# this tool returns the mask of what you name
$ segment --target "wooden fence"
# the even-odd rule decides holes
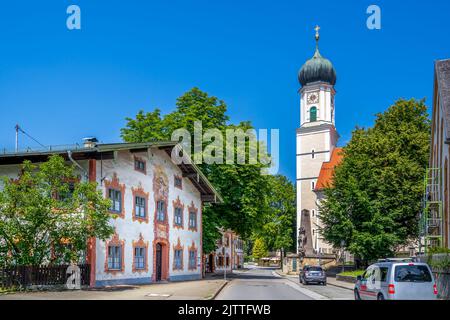
[[[54,266],[17,266],[2,268],[0,266],[0,288],[5,289],[11,288],[20,289],[26,289],[32,287],[40,287],[65,285],[72,273],[67,273],[69,265],[56,265]],[[80,285],[83,286],[89,285],[90,281],[90,264],[82,264],[77,266],[80,268]]]

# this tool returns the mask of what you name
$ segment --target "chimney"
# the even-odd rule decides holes
[[[92,148],[96,147],[98,141],[97,138],[93,137],[85,137],[87,138],[83,138],[83,144],[85,148]]]

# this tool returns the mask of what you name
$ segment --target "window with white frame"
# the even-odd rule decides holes
[[[134,260],[135,269],[140,270],[145,269],[145,261],[146,257],[145,250],[147,248],[143,247],[135,247],[134,250],[135,251],[134,254],[135,262]]]
[[[111,204],[110,211],[114,212],[121,213],[122,209],[122,194],[120,190],[113,189],[109,189],[108,194],[109,199],[111,200]]]
[[[174,251],[174,269],[181,270],[182,268],[182,262],[183,256],[182,258],[183,252],[183,251],[179,249],[178,249]]]
[[[138,196],[136,196],[135,199],[135,213],[136,217],[141,218],[145,218],[146,216],[146,199],[142,197]]]
[[[158,201],[157,202],[157,220],[160,222],[164,222],[166,218],[165,206],[165,202],[161,200],[160,200]]]
[[[112,245],[108,246],[108,269],[111,270],[121,270],[122,268],[122,258],[121,260],[122,249],[120,245]]]
[[[182,208],[178,207],[175,207],[174,212],[174,222],[176,226],[181,226],[183,225],[182,212]]]
[[[189,253],[189,269],[196,269],[196,254],[195,250],[190,250]]]
[[[189,228],[192,229],[196,229],[197,225],[197,215],[195,211],[191,211],[190,213],[189,211]]]

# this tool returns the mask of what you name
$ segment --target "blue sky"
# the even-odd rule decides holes
[[[113,1],[95,0],[53,1],[11,1],[2,5],[0,13],[0,148],[14,149],[14,127],[17,122],[29,133],[47,145],[74,143],[89,135],[97,136],[102,142],[118,142],[125,117],[132,117],[141,109],[150,111],[159,106],[165,114],[174,109],[176,97],[195,86],[226,101],[232,122],[250,120],[258,128],[280,128],[280,172],[295,180],[295,130],[299,123],[298,70],[314,53],[314,25],[321,25],[321,53],[332,61],[337,71],[336,124],[341,137],[340,146],[348,141],[355,126],[371,126],[376,112],[382,112],[398,98],[426,98],[430,107],[433,83],[433,62],[437,59],[450,58],[450,4],[449,0],[421,1],[380,0],[330,1],[279,1],[143,0]],[[366,28],[366,8],[371,4],[380,5],[382,12],[382,29],[373,31]],[[69,31],[66,27],[66,9],[72,3],[81,7],[82,30]],[[37,147],[33,141],[22,136],[21,147]]]

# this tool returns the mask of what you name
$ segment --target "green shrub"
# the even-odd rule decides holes
[[[346,276],[355,277],[355,279],[358,275],[362,275],[363,274],[365,270],[355,270],[353,271],[347,271],[337,274],[340,276]]]

